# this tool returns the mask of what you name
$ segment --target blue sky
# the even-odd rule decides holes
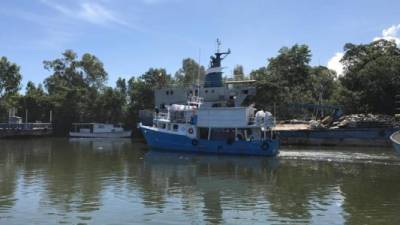
[[[352,1],[332,0],[309,0],[297,1],[282,0],[278,1],[256,0],[237,1],[231,0],[206,0],[198,1],[176,0],[3,0],[0,9],[0,56],[4,56],[21,66],[24,84],[29,80],[39,83],[51,73],[43,69],[42,61],[56,58],[66,49],[72,49],[80,55],[87,52],[94,54],[103,62],[109,75],[109,84],[113,86],[117,77],[128,77],[142,75],[149,67],[164,67],[172,75],[181,66],[182,58],[191,57],[198,60],[200,51],[200,60],[203,65],[208,65],[208,60],[215,48],[215,38],[221,38],[224,48],[231,48],[232,54],[225,60],[226,74],[230,74],[236,64],[243,65],[246,73],[259,67],[266,65],[267,59],[276,55],[278,50],[284,46],[290,46],[296,43],[309,45],[313,55],[312,65],[329,65],[332,69],[340,70],[339,60],[345,43],[367,43],[377,38],[395,39],[399,44],[398,31],[400,27],[400,0],[379,1],[357,0]]]

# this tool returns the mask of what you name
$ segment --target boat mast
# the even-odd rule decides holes
[[[200,97],[200,78],[201,62],[201,49],[199,49],[198,62],[198,67],[197,82],[197,86],[198,96],[196,97]]]

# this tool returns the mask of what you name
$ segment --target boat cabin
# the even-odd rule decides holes
[[[272,116],[262,111],[256,112],[256,109],[252,107],[235,107],[201,108],[193,107],[186,105],[173,105],[168,107],[168,111],[163,113],[159,112],[154,115],[153,126],[160,131],[175,134],[187,136],[191,138],[211,140],[244,141],[260,140],[268,138],[269,135],[272,134],[271,130],[274,124]]]
[[[72,126],[71,132],[84,133],[102,133],[117,132],[121,132],[125,130],[119,125],[108,124],[100,123],[73,123]]]

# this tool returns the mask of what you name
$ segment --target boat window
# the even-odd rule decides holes
[[[180,127],[176,124],[174,124],[173,127],[173,131],[178,131],[178,127]]]
[[[248,90],[242,90],[243,95],[244,94],[248,94]]]
[[[169,122],[167,126],[169,131],[170,129],[171,131],[171,124]]]
[[[169,91],[166,91],[166,95],[169,95]]]
[[[208,139],[208,137],[209,129],[207,128],[199,128],[199,138],[202,139]]]
[[[235,140],[235,129],[227,128],[213,128],[215,129],[211,129],[211,140],[226,140],[230,139],[231,140]]]
[[[170,93],[172,96],[174,92],[171,90]]]
[[[166,129],[166,124],[164,123],[162,123],[161,126],[162,129]]]
[[[205,90],[205,93],[208,93],[208,90]]]

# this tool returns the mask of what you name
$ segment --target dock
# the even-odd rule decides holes
[[[37,137],[40,136],[47,136],[52,135],[53,131],[53,127],[52,123],[0,123],[0,138],[24,137],[28,137],[33,136]]]

